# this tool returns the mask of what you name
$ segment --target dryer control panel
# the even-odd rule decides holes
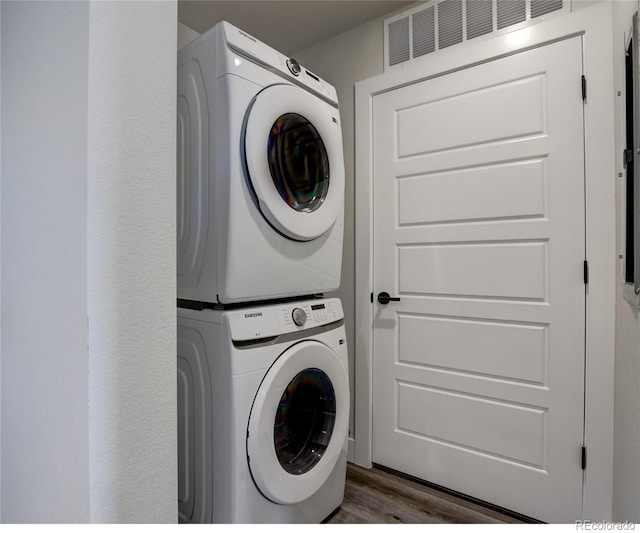
[[[339,321],[344,317],[341,301],[335,298],[311,300],[250,308],[224,312],[233,341],[252,340],[280,335],[299,331],[303,331]]]
[[[235,51],[271,69],[277,70],[279,74],[316,93],[336,105],[337,101],[337,93],[335,88],[326,81],[302,66],[293,58],[287,57],[266,44],[227,22],[224,21],[220,23],[227,45]]]

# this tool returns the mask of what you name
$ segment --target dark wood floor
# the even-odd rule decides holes
[[[339,511],[327,521],[331,524],[354,524],[375,523],[379,524],[400,523],[464,524],[521,523],[521,521],[496,511],[376,468],[366,469],[348,463],[344,502]]]

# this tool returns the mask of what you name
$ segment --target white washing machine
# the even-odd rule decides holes
[[[178,309],[178,386],[179,520],[186,523],[319,523],[339,507],[343,500],[345,483],[349,405],[348,366],[342,306],[338,299],[316,299],[296,303],[244,308],[230,311]]]
[[[331,85],[297,63],[228,23],[222,22],[182,49],[178,57],[177,213],[178,299],[226,304],[317,294],[337,289],[340,281],[343,236],[344,170],[341,126],[336,91]]]

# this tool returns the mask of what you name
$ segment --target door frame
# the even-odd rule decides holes
[[[581,36],[583,41],[583,67],[588,89],[584,112],[585,144],[586,252],[589,265],[586,306],[585,401],[585,445],[588,451],[588,468],[584,475],[582,519],[611,521],[612,514],[613,474],[615,318],[616,269],[615,152],[613,46],[613,7],[611,2],[604,2],[478,43],[456,47],[373,78],[356,83],[355,92],[356,209],[355,218],[356,237],[355,254],[356,271],[354,300],[362,304],[355,307],[355,422],[353,457],[356,464],[366,467],[372,466],[373,305],[369,303],[373,291],[373,98],[378,94],[574,36]],[[575,90],[580,90],[579,79]]]

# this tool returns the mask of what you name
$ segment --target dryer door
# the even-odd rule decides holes
[[[281,84],[267,87],[254,98],[246,117],[244,135],[246,167],[263,216],[280,233],[293,240],[306,241],[319,237],[333,225],[342,211],[344,199],[344,168],[341,131],[338,110],[299,87]]]
[[[347,371],[335,352],[320,342],[308,340],[292,346],[279,357],[266,374],[257,392],[250,415],[247,439],[247,451],[249,466],[253,479],[261,493],[272,501],[281,504],[291,504],[303,501],[317,492],[330,476],[343,450],[348,429],[349,400]]]

